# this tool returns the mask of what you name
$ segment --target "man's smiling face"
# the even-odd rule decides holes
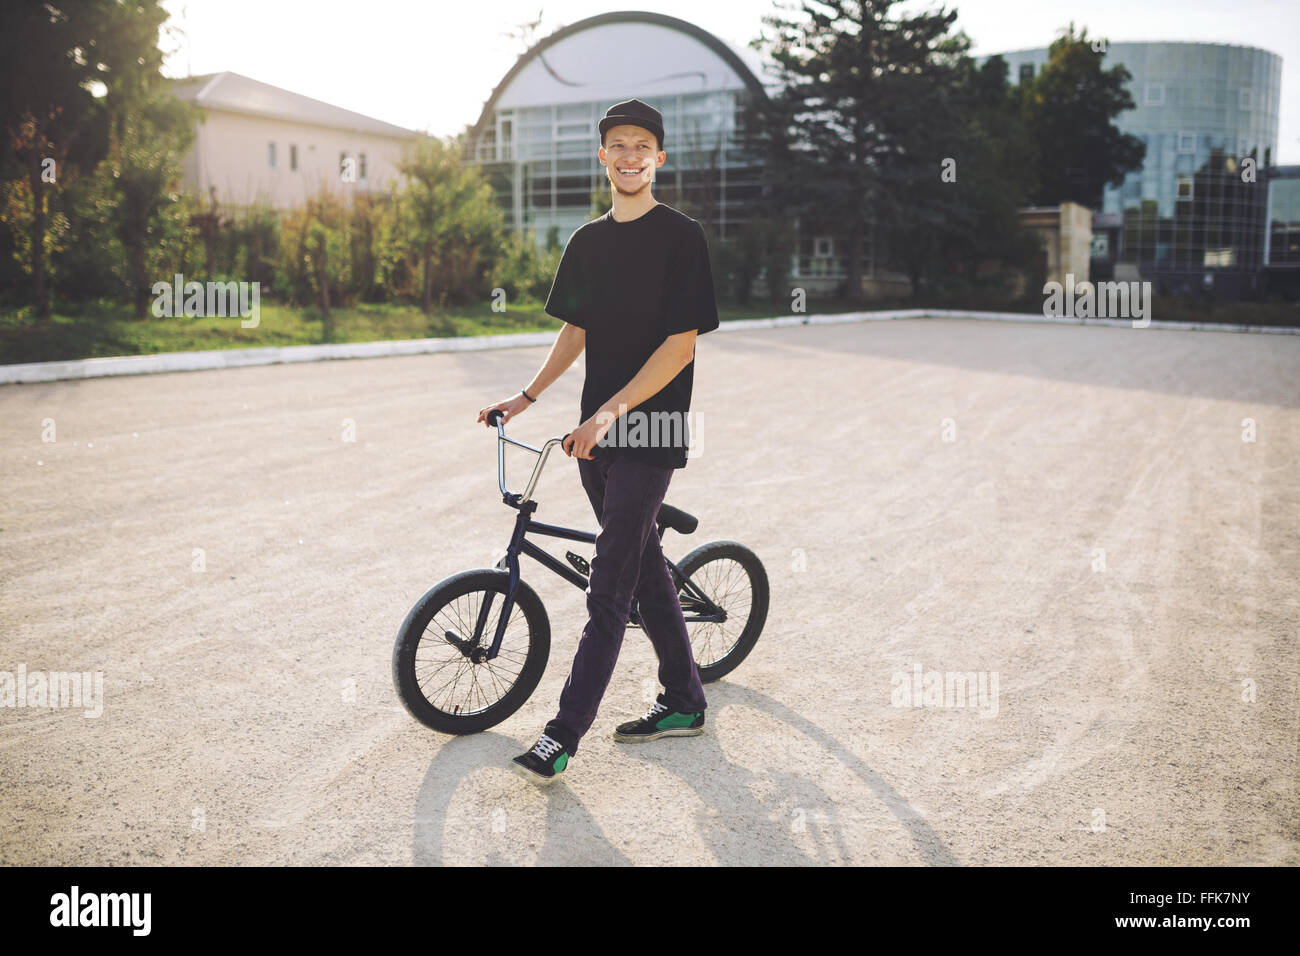
[[[641,127],[632,125],[619,125],[607,130],[604,144],[598,151],[598,157],[606,169],[607,177],[616,191],[626,196],[634,196],[649,188],[654,179],[654,171],[666,161],[666,153],[658,148],[658,143],[654,133]]]

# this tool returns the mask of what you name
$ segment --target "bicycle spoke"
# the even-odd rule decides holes
[[[444,636],[450,631],[461,641],[471,641],[485,597],[490,596],[493,602],[504,600],[504,593],[477,591],[456,598],[434,612],[413,655],[417,682],[421,693],[431,705],[447,714],[472,715],[487,709],[503,698],[518,680],[527,659],[530,645],[528,620],[517,603],[507,623],[497,656],[492,660],[476,664]],[[477,646],[484,649],[490,646],[500,614],[498,607],[491,607]]]
[[[725,558],[709,562],[696,571],[691,578],[697,588],[711,601],[727,613],[727,622],[708,621],[688,622],[697,663],[701,666],[715,664],[728,655],[738,642],[751,613],[753,584],[745,567],[733,559]]]

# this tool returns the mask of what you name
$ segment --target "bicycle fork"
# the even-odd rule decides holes
[[[504,559],[509,576],[501,613],[497,620],[490,646],[484,650],[481,646],[481,640],[496,593],[490,593],[481,608],[471,641],[474,649],[469,656],[476,663],[495,659],[499,651],[506,627],[514,607],[516,590],[520,579],[519,553],[527,545],[525,535],[531,521],[531,515],[536,507],[536,502],[530,501],[518,506],[519,514]]]

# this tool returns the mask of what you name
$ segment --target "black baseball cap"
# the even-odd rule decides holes
[[[646,129],[655,134],[661,147],[664,139],[664,130],[661,112],[638,99],[631,99],[611,106],[598,124],[602,141],[608,128],[621,125],[633,125]]]

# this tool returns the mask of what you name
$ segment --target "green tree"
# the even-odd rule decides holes
[[[90,169],[96,160],[94,127],[100,111],[92,90],[102,67],[94,53],[110,0],[95,3],[83,2],[20,3],[6,8],[4,29],[0,31],[0,129],[5,137],[0,156],[0,177],[5,183],[6,202],[0,218],[11,234],[31,283],[33,302],[40,317],[50,316],[49,263],[55,237],[47,235],[52,218],[58,218],[56,191],[75,180],[75,168]],[[19,178],[26,184],[20,188],[13,182]]]
[[[847,292],[854,299],[860,298],[862,249],[873,218],[892,228],[908,223],[941,230],[950,196],[939,190],[940,158],[949,154],[961,121],[951,95],[960,61],[970,44],[966,36],[949,34],[957,13],[942,10],[895,14],[896,0],[802,0],[796,20],[779,14],[764,17],[765,33],[751,45],[770,54],[784,87],[767,102],[755,104],[756,137],[766,144],[765,153],[783,189],[802,217],[813,217],[847,240]]]
[[[292,296],[296,302],[314,302],[321,314],[323,342],[334,342],[336,331],[334,309],[350,300],[353,292],[351,218],[350,206],[326,186],[286,217],[282,229],[282,269]]]
[[[190,210],[182,200],[181,179],[183,158],[193,139],[193,108],[159,88],[127,103],[110,133],[110,157],[105,163],[116,194],[114,224],[127,258],[127,277],[135,316],[141,320],[148,315],[153,276],[169,275],[176,264],[180,247],[189,242]]]
[[[365,190],[359,190],[354,196],[349,213],[349,247],[353,280],[359,299],[366,302],[381,301],[384,290],[378,281],[382,240],[383,219],[387,211],[387,201]]]
[[[789,306],[792,289],[790,280],[795,237],[794,225],[797,214],[797,199],[785,176],[794,165],[790,154],[793,104],[789,100],[775,103],[747,91],[741,94],[738,106],[735,139],[740,154],[749,158],[750,167],[745,174],[756,180],[756,188],[746,205],[747,221],[737,228],[735,241],[741,260],[735,268],[733,290],[738,302],[745,305],[750,301],[753,283],[761,276],[769,304]]]
[[[210,280],[215,279],[218,273],[218,263],[219,247],[224,236],[230,233],[234,224],[233,219],[223,215],[216,197],[216,191],[213,187],[207,206],[197,197],[193,197],[196,208],[190,215],[190,225],[193,226],[203,247],[205,277]]]
[[[951,95],[960,119],[944,142],[935,145],[947,154],[936,159],[937,176],[923,177],[919,187],[934,194],[934,201],[924,207],[930,218],[899,217],[887,235],[891,254],[911,277],[913,297],[919,297],[922,280],[933,275],[940,263],[967,281],[978,279],[981,266],[991,262],[1004,267],[1023,268],[1037,249],[1031,237],[1021,230],[1017,213],[1032,193],[1031,170],[1026,168],[1031,146],[1019,110],[1019,98],[1007,82],[1007,64],[999,57],[993,57],[977,68],[970,57],[962,60]]]
[[[507,302],[526,297],[544,301],[547,296],[562,254],[557,228],[551,227],[547,234],[556,233],[556,242],[553,249],[548,241],[545,247],[539,251],[531,230],[511,234],[506,238],[502,255],[495,265],[492,281],[493,288],[502,288],[507,293]]]
[[[1022,265],[1027,249],[1036,248],[1020,228],[1017,210],[1028,203],[1035,190],[1034,171],[1029,162],[1032,152],[1032,139],[1020,113],[1018,93],[1009,85],[1007,63],[996,55],[977,68],[971,59],[962,63],[963,112],[967,119],[965,141],[956,174],[957,200],[963,212],[961,230],[951,251],[972,276],[980,261],[994,258],[1005,264]]]
[[[94,174],[110,184],[115,197],[112,222],[126,259],[124,271],[135,316],[143,319],[148,313],[152,277],[166,275],[180,263],[185,247],[192,243],[191,206],[184,201],[180,188],[182,160],[193,140],[198,110],[172,96],[161,73],[163,54],[159,47],[159,35],[169,15],[158,0],[134,0],[128,4],[111,0],[87,0],[66,5],[75,19],[85,17],[90,38],[80,55],[93,69],[94,80],[103,85],[107,130],[107,155]]]
[[[490,187],[476,167],[462,163],[463,145],[457,138],[422,137],[398,166],[408,180],[401,196],[401,212],[405,219],[405,233],[415,260],[420,283],[419,301],[425,314],[432,314],[435,305],[465,300],[484,291],[486,275],[499,255],[504,237],[504,224]]]
[[[84,295],[100,295],[130,287],[138,314],[147,302],[148,277],[175,263],[187,246],[185,204],[178,189],[180,153],[187,147],[192,114],[163,95],[158,37],[168,15],[157,0],[54,0],[21,6],[0,37],[0,101],[11,150],[0,152],[0,173],[7,181],[16,158],[29,169],[34,158],[55,159],[57,186],[41,181],[38,190],[27,189],[32,211],[24,220],[26,235],[40,234],[53,225],[53,235],[26,244],[38,313],[48,313],[51,284],[41,250],[49,254],[50,275]]]
[[[60,205],[66,212],[69,229],[51,258],[51,273],[63,297],[73,294],[82,299],[119,298],[126,287],[125,258],[114,224],[117,196],[110,176],[97,167],[92,174],[72,177],[59,190]]]
[[[1049,47],[1048,62],[1040,73],[1021,90],[1023,117],[1035,148],[1032,159],[1037,187],[1034,197],[1036,204],[1055,205],[1068,200],[1099,210],[1105,185],[1120,185],[1128,172],[1140,168],[1145,156],[1145,145],[1136,137],[1120,132],[1112,121],[1124,111],[1135,106],[1126,86],[1132,75],[1121,65],[1103,70],[1104,53],[1095,52],[1084,27],[1076,38],[1073,22]]]
[[[281,224],[280,218],[273,208],[266,204],[256,204],[245,211],[243,216],[235,222],[235,234],[236,256],[232,267],[249,281],[259,282],[264,289],[272,289],[275,284],[275,269]]]

